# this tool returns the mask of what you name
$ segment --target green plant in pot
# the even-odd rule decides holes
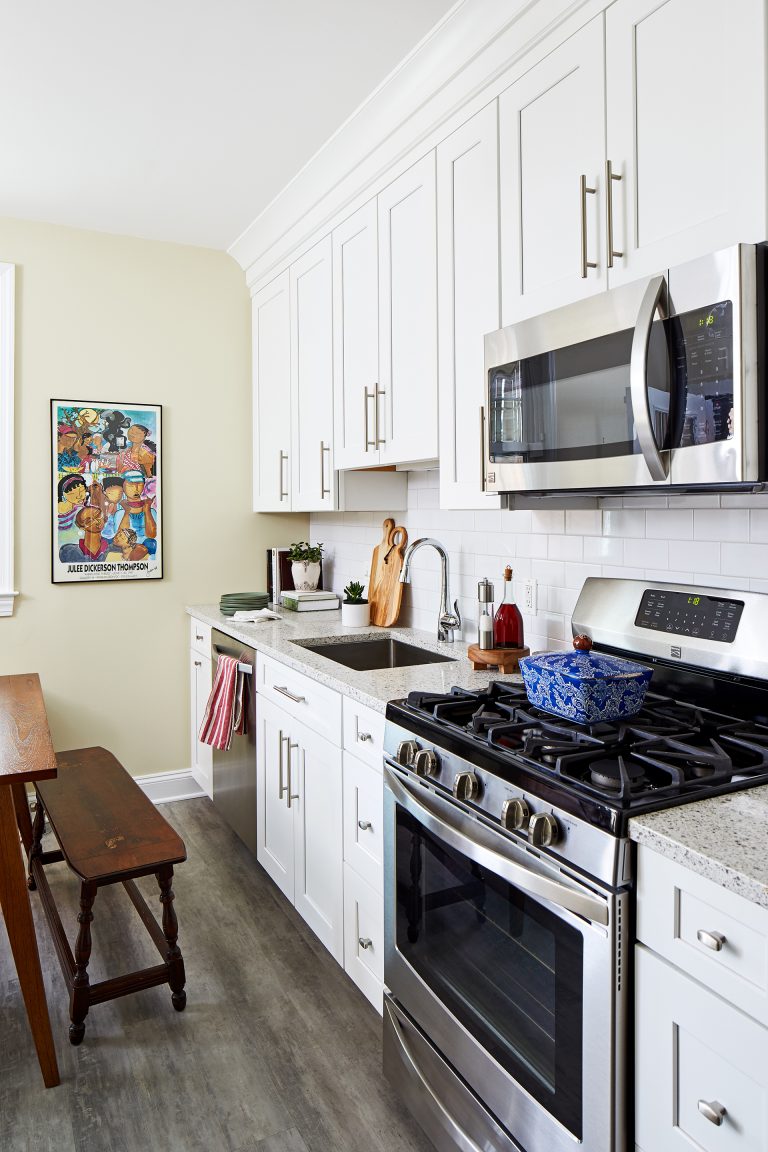
[[[364,585],[353,580],[344,589],[344,598],[342,602],[342,625],[353,627],[366,627],[369,623],[369,601],[363,597]]]
[[[288,557],[292,564],[291,568],[295,591],[316,592],[320,577],[323,547],[322,543],[311,545],[306,541],[302,541],[291,544]]]

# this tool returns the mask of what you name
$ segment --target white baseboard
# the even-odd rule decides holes
[[[166,773],[147,774],[135,777],[135,781],[155,804],[202,797],[207,795],[195,779],[191,769],[182,769]]]

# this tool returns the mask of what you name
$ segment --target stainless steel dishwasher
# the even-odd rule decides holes
[[[216,630],[212,630],[211,639],[214,670],[219,654],[236,658],[246,676],[246,734],[233,735],[229,751],[213,750],[212,796],[214,804],[230,826],[255,856],[256,850],[256,692],[255,672],[256,654],[255,650]]]

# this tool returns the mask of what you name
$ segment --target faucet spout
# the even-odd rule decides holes
[[[461,628],[461,619],[457,599],[453,604],[453,610],[449,610],[449,561],[447,553],[439,541],[432,538],[420,538],[410,544],[404,553],[403,565],[400,576],[400,583],[410,583],[410,571],[413,554],[420,548],[427,545],[433,547],[438,553],[441,563],[441,586],[437,636],[438,641],[454,642],[454,631]]]

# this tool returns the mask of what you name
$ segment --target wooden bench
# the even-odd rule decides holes
[[[186,1003],[184,963],[177,942],[178,929],[172,888],[173,866],[186,860],[185,844],[112,754],[99,747],[57,753],[57,778],[36,783],[37,803],[29,862],[29,887],[38,889],[70,996],[70,1042],[78,1046],[85,1033],[85,1018],[91,1006],[143,989],[169,983],[174,1008],[182,1012]],[[99,888],[119,881],[123,885],[164,962],[92,984],[88,975],[94,902]],[[63,859],[81,880],[79,930],[73,955],[44,870],[46,865]],[[157,877],[163,910],[161,927],[134,882],[136,878],[153,874]],[[41,846],[46,814],[61,850],[43,852]]]

